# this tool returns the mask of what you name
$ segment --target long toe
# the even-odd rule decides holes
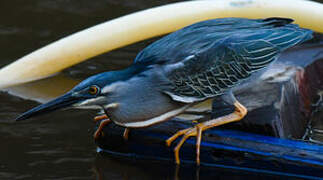
[[[180,161],[179,152],[182,146],[189,137],[193,136],[197,136],[197,128],[195,127],[188,129],[181,140],[177,145],[174,150],[174,152],[176,164],[180,164]]]
[[[109,119],[108,116],[104,114],[105,115],[101,115],[94,117],[93,121],[96,123],[97,122],[101,120],[108,119]]]
[[[101,121],[99,126],[95,132],[93,136],[95,138],[93,139],[98,139],[102,133],[103,127],[110,123],[112,121],[110,119],[106,119]]]
[[[169,146],[170,146],[172,142],[178,138],[179,136],[183,135],[192,129],[193,128],[189,128],[181,130],[176,133],[171,137],[166,140],[166,145]]]

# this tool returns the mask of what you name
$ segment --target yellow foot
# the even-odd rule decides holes
[[[180,164],[179,152],[181,147],[188,138],[192,136],[196,136],[197,140],[196,141],[196,162],[199,166],[200,162],[200,145],[203,131],[210,128],[228,123],[241,120],[247,113],[247,109],[242,105],[238,102],[236,101],[234,104],[236,108],[234,112],[228,115],[221,117],[208,121],[201,123],[198,124],[194,127],[181,130],[174,134],[173,136],[166,140],[166,146],[170,146],[172,142],[178,138],[178,137],[183,135],[183,137],[179,143],[177,145],[174,150],[175,160],[176,160],[176,164]]]
[[[106,119],[101,121],[99,126],[93,136],[95,140],[96,139],[102,134],[102,130],[104,126],[110,123],[112,121],[110,119]]]
[[[201,124],[199,124],[194,127],[178,131],[177,133],[168,139],[166,141],[166,145],[169,146],[170,146],[172,142],[180,136],[183,135],[183,137],[181,140],[174,149],[176,164],[180,164],[179,152],[181,147],[188,138],[192,136],[196,136],[197,137],[196,146],[196,162],[199,166],[200,162],[200,157],[199,159],[200,151],[200,146],[202,135],[202,131]]]
[[[123,135],[124,140],[128,140],[129,136],[129,133],[130,129],[129,128],[125,128]]]
[[[96,123],[97,122],[104,119],[108,119],[108,116],[104,114],[105,115],[101,115],[94,117],[93,121]]]

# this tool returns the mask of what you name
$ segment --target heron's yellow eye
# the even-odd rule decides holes
[[[90,93],[88,94],[95,95],[98,93],[98,87],[94,85],[90,87],[88,92]]]

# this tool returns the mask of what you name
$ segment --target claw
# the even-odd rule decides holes
[[[102,132],[103,127],[111,122],[111,120],[110,119],[106,119],[101,121],[99,126],[95,132],[93,136],[95,138],[93,139],[98,139],[98,136],[99,138]]]
[[[177,145],[174,150],[174,152],[176,164],[180,164],[179,152],[181,147],[188,138],[192,136],[196,136],[197,140],[196,141],[196,162],[198,166],[200,163],[200,147],[202,136],[202,132],[207,129],[217,126],[232,122],[241,120],[247,113],[247,109],[242,105],[238,102],[236,101],[234,104],[236,108],[235,112],[231,113],[231,114],[198,124],[194,127],[181,130],[174,134],[173,136],[166,140],[166,146],[170,146],[172,142],[178,138],[178,137],[183,135],[183,137],[179,143]]]
[[[96,123],[97,122],[104,119],[108,119],[108,116],[104,114],[105,115],[101,115],[94,117],[93,121]]]
[[[181,130],[179,131],[171,137],[166,140],[166,145],[169,147],[173,141],[177,139],[179,136],[183,135],[192,128],[188,128],[188,129]]]
[[[129,128],[125,128],[123,135],[124,140],[128,140],[129,134],[130,129]]]
[[[196,147],[196,161],[197,165],[200,165],[200,147],[202,136],[202,128],[198,126],[196,126],[197,130],[197,134]]]
[[[195,127],[193,128],[186,129],[188,130],[184,135],[180,142],[177,145],[174,150],[175,156],[176,164],[180,164],[179,152],[181,147],[188,138],[192,136],[196,136],[197,135]]]

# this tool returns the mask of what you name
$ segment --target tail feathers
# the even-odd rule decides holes
[[[289,35],[284,35],[280,36],[282,37],[269,41],[281,49],[282,51],[288,48],[302,43],[313,38],[313,33],[311,30],[300,28],[297,27],[293,33],[289,33]]]
[[[269,18],[263,19],[263,22],[266,22],[266,25],[270,25],[274,27],[279,27],[284,26],[293,22],[295,20],[288,18],[273,17]]]
[[[293,21],[293,19],[285,18],[273,17],[271,18],[264,19],[261,21],[265,22],[266,26],[274,27],[275,31],[277,32],[276,35],[271,35],[266,38],[265,39],[269,42],[278,47],[282,51],[288,48],[304,42],[310,39],[312,39],[313,35],[313,33],[311,30],[302,28],[300,27],[296,24],[291,24]]]

